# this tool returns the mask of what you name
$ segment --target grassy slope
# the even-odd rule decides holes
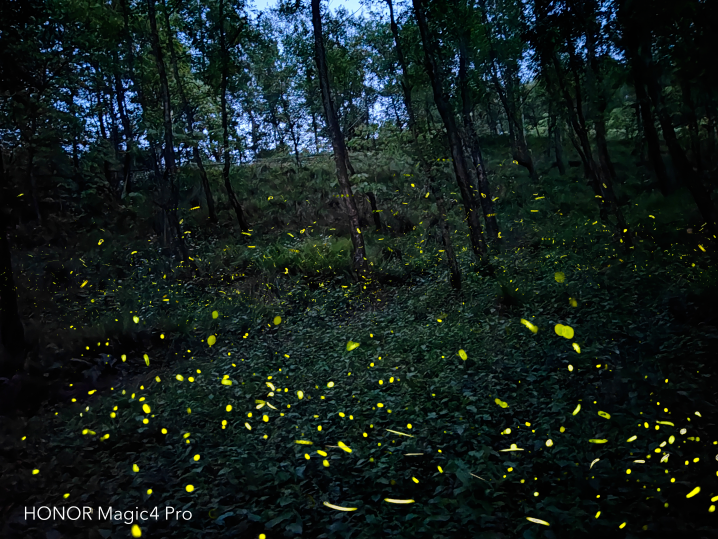
[[[76,403],[61,403],[31,419],[7,422],[2,463],[5,536],[42,537],[52,526],[69,537],[128,537],[131,527],[126,523],[22,524],[23,505],[78,504],[128,509],[172,506],[193,511],[191,522],[141,522],[144,537],[294,536],[507,537],[576,537],[622,533],[654,537],[712,533],[711,497],[718,494],[711,357],[715,354],[716,326],[702,324],[701,298],[715,289],[715,272],[695,245],[658,248],[655,244],[691,222],[689,210],[657,213],[648,199],[626,212],[643,239],[631,254],[623,254],[602,225],[589,218],[593,208],[585,186],[545,180],[539,189],[526,187],[510,162],[494,163],[506,250],[494,259],[500,281],[471,274],[468,250],[460,252],[466,280],[460,295],[450,291],[425,208],[411,216],[417,229],[403,236],[365,232],[377,268],[404,281],[400,287],[374,284],[366,292],[343,275],[347,240],[332,236],[330,220],[293,222],[284,203],[250,252],[240,239],[194,239],[194,255],[208,267],[202,280],[186,281],[154,249],[111,240],[112,256],[89,233],[83,263],[93,269],[110,260],[109,275],[88,271],[86,297],[67,300],[81,309],[65,313],[62,325],[79,319],[88,360],[109,349],[118,355],[128,334],[127,364],[117,359],[114,378],[100,379],[93,395],[87,380],[77,382]],[[385,206],[394,213],[423,198],[406,175]],[[404,253],[403,259],[379,262],[380,240]],[[257,181],[257,199],[281,192],[281,175],[274,185]],[[573,340],[555,334],[559,322],[576,330]],[[358,510],[343,514],[323,505],[324,501]],[[388,504],[383,498],[414,499],[411,505]],[[122,284],[112,279],[113,269],[125,268]],[[526,521],[526,516],[548,521],[549,528]],[[536,335],[519,322],[523,318],[538,327]],[[306,210],[321,208],[319,195]],[[698,485],[701,493],[689,499],[685,496]],[[351,448],[351,454],[336,446],[340,440]],[[524,451],[502,452],[514,443]],[[349,340],[362,344],[348,352]],[[463,235],[456,220],[457,242]],[[216,334],[214,347],[205,340]]]

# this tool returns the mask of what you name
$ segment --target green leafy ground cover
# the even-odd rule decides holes
[[[626,213],[640,234],[630,254],[613,241],[607,227],[591,218],[590,195],[584,185],[545,182],[539,194],[517,182],[513,171],[498,169],[504,250],[491,256],[495,277],[472,273],[471,253],[459,243],[465,285],[460,293],[451,291],[435,232],[428,225],[431,209],[413,205],[415,227],[406,234],[365,232],[377,279],[366,287],[351,281],[347,264],[348,243],[329,222],[296,225],[284,214],[269,215],[265,234],[231,241],[191,226],[193,256],[207,271],[193,280],[147,240],[121,241],[102,229],[85,235],[85,253],[74,261],[82,286],[76,295],[57,296],[62,339],[86,345],[78,361],[111,361],[119,376],[68,384],[69,398],[29,419],[8,419],[3,428],[2,493],[5,506],[3,536],[13,537],[187,537],[561,537],[592,536],[643,537],[713,536],[717,499],[714,366],[717,333],[711,306],[717,276],[706,253],[680,231],[690,224],[690,211],[657,211],[660,201],[644,200]],[[158,521],[25,522],[23,507],[44,505],[161,509]],[[385,207],[398,215],[405,200],[422,199],[421,187],[408,172]],[[163,519],[165,506],[193,512],[189,521]],[[679,193],[672,201],[677,208],[688,206]],[[389,247],[404,257],[380,257]],[[451,217],[460,239],[463,224]]]

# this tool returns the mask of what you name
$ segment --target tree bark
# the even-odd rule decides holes
[[[290,129],[290,135],[292,139],[297,167],[301,167],[301,163],[300,156],[298,148],[298,137],[296,131],[296,126],[294,121],[292,121],[289,104],[287,99],[283,95],[280,97],[287,123]]]
[[[607,103],[600,66],[599,58],[596,57],[596,39],[597,25],[594,17],[586,33],[587,65],[587,81],[591,98],[594,103],[592,107],[593,113],[593,120],[599,164],[603,169],[604,175],[614,181],[616,180],[616,173],[608,149],[605,116]]]
[[[311,0],[313,31],[314,29],[315,57],[325,116],[330,132],[336,165],[338,181],[345,201],[345,207],[349,218],[352,243],[354,248],[353,265],[361,278],[368,278],[369,269],[364,241],[359,224],[359,217],[350,182],[347,168],[348,154],[332,101],[330,89],[320,10],[320,0]]]
[[[685,184],[692,196],[702,216],[714,237],[718,234],[718,214],[708,191],[703,185],[699,176],[694,170],[678,140],[668,111],[662,98],[662,92],[656,66],[652,57],[652,36],[640,22],[642,13],[635,11],[640,8],[628,2],[620,2],[617,18],[624,28],[624,46],[632,68],[638,99],[641,106],[650,151],[651,140],[648,136],[649,129],[653,128],[653,122],[646,121],[650,115],[650,103],[656,112],[662,133],[678,176]]]
[[[693,197],[703,218],[706,222],[714,237],[718,235],[718,214],[708,191],[703,185],[700,177],[694,170],[678,140],[670,115],[662,99],[660,85],[656,76],[647,69],[644,74],[649,96],[657,113],[662,132],[672,160],[681,179],[685,184]]]
[[[435,103],[446,129],[452,158],[453,166],[463,203],[473,251],[478,261],[483,261],[487,249],[482,236],[483,232],[478,213],[474,207],[471,186],[471,176],[468,169],[462,140],[442,84],[442,75],[436,59],[436,44],[430,34],[422,0],[412,0],[422,40],[425,57],[425,68],[431,82]]]
[[[375,225],[375,232],[382,232],[383,228],[382,223],[375,196],[373,192],[367,192],[366,195],[369,200],[372,211],[373,220]]]
[[[419,142],[418,129],[411,93],[412,89],[409,79],[408,66],[404,55],[396,22],[394,16],[392,0],[386,0],[390,11],[390,26],[394,40],[395,48],[401,70],[401,85],[404,99],[404,103],[409,121],[409,127],[417,155],[429,183],[429,188],[437,204],[437,216],[447,257],[450,274],[450,285],[457,290],[461,290],[462,278],[460,268],[455,253],[447,222],[446,212],[442,193],[434,181],[434,173],[426,158]]]
[[[134,47],[130,25],[130,12],[127,4],[127,0],[120,0],[123,18],[123,32],[125,41],[127,62],[129,77],[133,84],[133,87],[136,93],[144,115],[145,107],[144,97],[141,86],[135,81],[134,60]],[[123,198],[132,192],[132,177],[131,173],[132,157],[129,145],[127,151],[130,159],[126,162],[128,166],[125,170],[125,180],[121,197]],[[134,133],[131,133],[131,139],[134,145]],[[126,173],[129,169],[130,174]]]
[[[220,0],[219,5],[219,19],[220,47],[222,56],[220,100],[221,102],[221,115],[223,135],[223,178],[225,187],[227,191],[229,200],[234,210],[240,229],[244,232],[249,232],[249,227],[243,209],[236,197],[230,181],[230,170],[231,164],[229,146],[229,136],[227,102],[227,89],[229,73],[228,56],[224,26],[224,0]]]
[[[527,169],[533,183],[538,184],[539,178],[530,152],[526,141],[522,119],[519,115],[519,111],[517,106],[516,87],[519,86],[516,72],[508,72],[503,84],[499,76],[498,66],[500,61],[489,31],[490,25],[487,18],[486,9],[482,9],[482,15],[487,34],[491,66],[490,71],[491,78],[506,115],[508,126],[513,158],[519,165]]]
[[[640,71],[634,62],[631,69],[633,75],[640,121],[640,126],[642,126],[650,160],[661,192],[666,197],[669,192],[669,181],[666,167],[661,154],[660,141],[655,125],[654,118],[649,99]]]
[[[562,120],[557,116],[552,132],[554,141],[555,158],[555,162],[561,176],[566,176],[566,170],[563,152],[563,148],[561,132],[561,126]]]
[[[121,197],[127,192],[127,186],[131,179],[132,171],[132,152],[134,148],[134,135],[129,117],[125,107],[125,90],[122,81],[119,68],[119,58],[117,52],[113,50],[115,92],[118,106],[118,111],[123,130],[123,137],[125,141],[125,152],[123,166],[123,185]]]
[[[698,120],[696,113],[696,106],[692,96],[691,86],[690,82],[681,77],[681,92],[683,104],[683,114],[688,124],[691,144],[691,149],[692,157],[699,174],[703,172],[704,169],[699,135]]]
[[[177,86],[187,124],[187,132],[192,144],[192,156],[198,168],[200,180],[207,204],[209,217],[210,222],[215,223],[218,221],[213,198],[207,174],[205,170],[199,149],[198,143],[194,138],[194,115],[186,95],[182,81],[180,77],[177,56],[173,47],[174,33],[172,28],[166,3],[166,0],[162,0],[162,4],[164,13],[168,36],[168,44],[175,82]]]
[[[621,210],[618,205],[612,186],[611,178],[597,164],[594,159],[582,106],[580,83],[575,58],[572,52],[572,58],[575,87],[575,104],[567,87],[557,55],[554,51],[551,56],[560,90],[564,100],[568,114],[570,124],[578,140],[576,147],[581,158],[595,194],[598,198],[601,217],[605,219],[606,209],[610,208],[616,217],[621,241],[627,247],[632,247],[632,239]]]
[[[177,170],[173,142],[173,130],[171,104],[168,79],[157,26],[155,4],[155,0],[148,0],[148,13],[150,22],[152,46],[159,75],[163,115],[164,137],[165,146],[164,151],[166,184],[169,188],[169,199],[164,201],[161,206],[165,212],[168,220],[175,233],[177,245],[184,262],[190,264],[189,254],[180,225],[178,215],[178,204],[179,194],[176,179]]]
[[[15,372],[21,368],[24,360],[24,353],[26,348],[24,334],[24,328],[20,318],[17,296],[17,290],[14,280],[10,246],[8,238],[9,226],[4,207],[0,206],[0,339],[5,352],[0,358],[0,369]],[[4,161],[1,147],[0,150],[0,185],[6,185]]]
[[[467,141],[478,182],[478,195],[483,212],[486,226],[486,233],[488,242],[499,243],[499,229],[492,200],[490,187],[477,134],[472,119],[473,104],[471,98],[468,82],[467,69],[468,55],[466,47],[466,36],[461,36],[459,46],[460,55],[459,66],[459,81],[462,103],[462,117]]]

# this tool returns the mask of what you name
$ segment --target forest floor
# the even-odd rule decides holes
[[[528,213],[504,221],[504,249],[491,255],[496,277],[471,272],[470,250],[459,252],[465,279],[460,293],[449,288],[443,255],[424,226],[398,239],[367,231],[367,243],[388,242],[404,256],[383,261],[375,281],[365,287],[342,274],[278,268],[270,281],[216,262],[201,278],[190,278],[149,241],[144,248],[117,246],[113,258],[96,250],[75,259],[80,285],[55,292],[55,325],[36,361],[56,357],[48,372],[47,399],[0,422],[1,536],[10,538],[207,537],[606,537],[716,537],[715,508],[718,491],[718,434],[715,428],[718,324],[715,313],[716,273],[705,253],[689,243],[660,248],[644,237],[627,253],[600,222],[570,222],[559,213],[535,217]],[[93,507],[92,517],[83,519],[25,518],[30,507],[68,508]],[[197,240],[197,259],[224,256],[222,239]],[[258,256],[271,256],[274,239],[254,246]],[[328,241],[317,233],[302,232],[303,243]]]

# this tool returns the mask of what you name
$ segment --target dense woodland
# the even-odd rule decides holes
[[[361,6],[295,0],[260,8],[239,0],[4,0],[0,8],[0,536],[25,538],[192,537],[420,537],[433,538],[718,537],[718,433],[716,426],[718,171],[718,6],[713,0],[362,0]],[[68,508],[84,506],[151,514],[72,520]],[[67,512],[68,518],[27,517],[44,507]],[[166,506],[192,516],[165,518]]]

